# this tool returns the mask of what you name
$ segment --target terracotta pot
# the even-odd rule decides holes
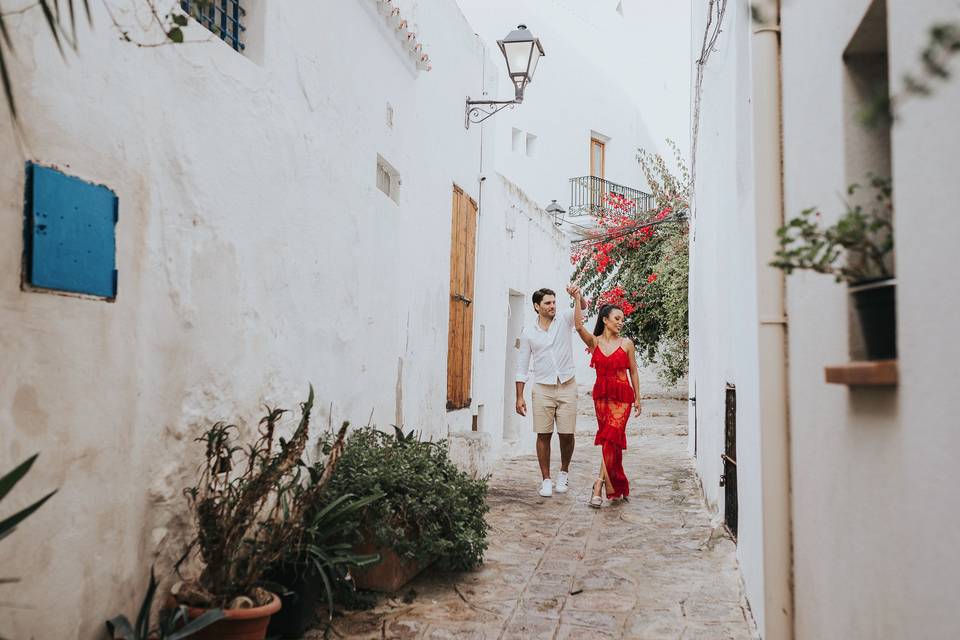
[[[226,617],[220,620],[191,636],[191,640],[264,640],[271,616],[281,609],[281,600],[277,595],[271,594],[272,600],[265,605],[249,609],[233,609],[225,610]],[[188,615],[191,620],[195,619],[204,613],[206,609],[188,607]]]
[[[387,593],[396,592],[416,576],[425,567],[415,560],[405,560],[401,558],[391,549],[378,548],[368,543],[355,547],[355,552],[362,554],[377,553],[382,557],[380,562],[372,566],[351,570],[356,588]]]

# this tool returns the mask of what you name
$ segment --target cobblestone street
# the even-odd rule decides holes
[[[521,456],[501,461],[490,480],[490,544],[483,567],[474,572],[455,576],[421,576],[396,599],[384,599],[376,609],[336,618],[326,637],[343,638],[571,639],[610,638],[709,640],[752,638],[752,622],[738,583],[734,544],[721,530],[712,528],[685,450],[686,402],[662,397],[645,400],[643,417],[630,420],[624,463],[632,485],[629,503],[593,510],[587,504],[599,457],[591,442],[595,425],[590,398],[582,393],[576,454],[571,468],[571,488],[568,494],[539,498],[536,457]],[[306,637],[323,638],[325,632],[317,629]],[[555,443],[553,467],[559,462]]]

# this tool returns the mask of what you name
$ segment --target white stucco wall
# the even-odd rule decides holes
[[[723,469],[721,455],[725,450],[725,400],[727,383],[735,385],[737,391],[738,559],[749,601],[759,628],[764,629],[762,520],[758,380],[758,339],[756,257],[754,227],[752,143],[750,93],[750,17],[748,8],[739,3],[729,3],[723,31],[705,69],[694,201],[695,219],[691,248],[690,314],[691,356],[690,390],[697,402],[690,410],[688,451],[697,453],[695,462],[708,505],[715,511],[718,524],[725,514],[724,491],[719,482]],[[699,59],[707,7],[706,3],[692,2],[693,57]]]
[[[857,389],[824,383],[824,366],[849,361],[846,289],[828,277],[799,273],[787,278],[789,409],[791,441],[793,576],[796,638],[947,638],[960,634],[951,606],[960,553],[952,542],[960,529],[952,462],[960,437],[950,395],[960,381],[954,365],[958,349],[952,330],[960,313],[960,291],[949,282],[951,244],[960,230],[953,214],[960,188],[947,167],[960,138],[953,113],[960,98],[960,84],[939,84],[933,96],[904,101],[892,137],[898,289],[899,386],[888,389]],[[724,512],[718,480],[723,433],[723,383],[735,382],[738,390],[739,562],[750,602],[762,634],[774,612],[764,609],[766,559],[759,487],[763,433],[757,399],[756,304],[757,254],[752,220],[765,212],[753,211],[750,111],[750,24],[741,3],[730,3],[725,27],[707,68],[696,187],[697,228],[691,277],[692,375],[698,401],[697,467],[709,502]],[[851,124],[845,111],[843,52],[870,3],[854,0],[843,2],[782,2],[782,46],[785,216],[792,217],[808,206],[820,205],[828,221],[840,213],[845,185],[863,177],[847,175]],[[941,2],[889,2],[889,76],[895,92],[905,71],[917,71],[928,28],[938,20],[951,19]],[[703,3],[693,3],[695,34],[703,29]]]
[[[960,141],[955,109],[960,102],[960,86],[955,79],[938,85],[933,96],[905,101],[892,134],[900,385],[891,389],[856,389],[823,383],[823,366],[847,361],[847,292],[825,277],[799,275],[788,279],[790,323],[790,374],[797,638],[874,637],[946,638],[960,636],[960,625],[954,612],[960,552],[954,543],[960,530],[954,474],[956,452],[960,446],[957,412],[951,398],[960,384],[955,362],[960,352],[954,334],[960,311],[960,290],[948,275],[960,226],[954,214],[960,189],[950,162]],[[788,216],[818,203],[826,216],[836,216],[842,207],[837,194],[858,177],[845,175],[843,133],[849,123],[843,109],[844,64],[841,56],[869,3],[851,0],[846,2],[784,3],[783,36],[786,209]],[[898,91],[904,72],[917,72],[930,25],[957,18],[942,1],[887,2],[891,90]]]
[[[543,286],[557,291],[559,304],[569,301],[563,289],[569,281],[572,269],[569,259],[569,239],[553,224],[553,218],[542,210],[513,183],[499,174],[489,177],[484,188],[482,233],[479,238],[477,308],[488,310],[477,320],[475,347],[474,412],[479,411],[478,405],[483,404],[483,417],[479,429],[499,454],[505,447],[515,452],[533,452],[534,438],[531,415],[523,418],[515,414],[514,365],[515,342],[519,335],[518,328],[533,322],[532,293]],[[531,466],[531,488],[539,480],[536,470]],[[482,327],[484,351],[480,351],[479,336]],[[509,316],[518,312],[520,317],[511,322]],[[511,294],[514,305],[511,309]]]
[[[21,114],[19,138],[8,124],[0,128],[0,341],[0,421],[5,425],[0,467],[7,470],[37,450],[41,461],[3,507],[11,510],[57,486],[57,496],[4,542],[4,573],[24,577],[0,608],[0,629],[12,638],[98,639],[108,616],[135,611],[154,555],[176,556],[185,521],[183,496],[200,453],[192,438],[213,420],[257,420],[264,402],[295,408],[311,381],[317,390],[315,424],[348,420],[385,426],[398,420],[432,438],[470,429],[470,410],[448,414],[445,408],[451,200],[454,183],[475,199],[480,195],[481,128],[463,129],[463,98],[483,87],[484,50],[454,3],[423,0],[402,5],[434,63],[432,72],[419,73],[371,2],[269,4],[252,36],[250,59],[215,39],[199,44],[138,48],[120,41],[101,5],[92,3],[95,30],[80,25],[80,54],[61,61],[37,10],[12,20],[18,55],[11,70]],[[120,199],[117,233],[118,296],[115,303],[20,291],[24,180],[27,159],[114,189]],[[530,204],[512,241],[503,230],[509,205],[527,200],[501,182],[488,158],[479,231],[476,326],[485,325],[488,352],[475,359],[475,403],[485,404],[491,431],[502,415],[506,331],[505,288],[566,281],[570,270],[565,239]],[[376,189],[375,170],[378,153],[398,171],[402,181],[398,204]],[[394,109],[394,127],[387,127],[387,103]],[[187,39],[207,38],[192,28]]]

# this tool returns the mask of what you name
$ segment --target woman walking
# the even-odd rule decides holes
[[[625,319],[623,309],[616,305],[604,305],[600,307],[596,326],[592,334],[585,328],[581,303],[581,293],[578,287],[571,287],[571,294],[575,300],[575,328],[591,353],[591,365],[596,371],[596,380],[593,390],[593,396],[598,424],[595,445],[602,446],[602,457],[599,476],[594,485],[590,506],[597,508],[603,506],[603,490],[610,501],[626,499],[629,494],[629,483],[622,465],[622,452],[627,446],[625,429],[630,415],[631,405],[635,416],[639,416],[641,411],[639,380],[635,346],[632,341],[620,335]]]

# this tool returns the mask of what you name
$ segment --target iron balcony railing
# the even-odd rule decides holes
[[[570,206],[567,212],[571,215],[581,215],[595,213],[609,207],[608,201],[610,195],[620,195],[632,201],[634,206],[625,213],[638,214],[653,210],[655,205],[653,196],[640,190],[617,184],[595,176],[582,176],[570,178],[571,192]]]

